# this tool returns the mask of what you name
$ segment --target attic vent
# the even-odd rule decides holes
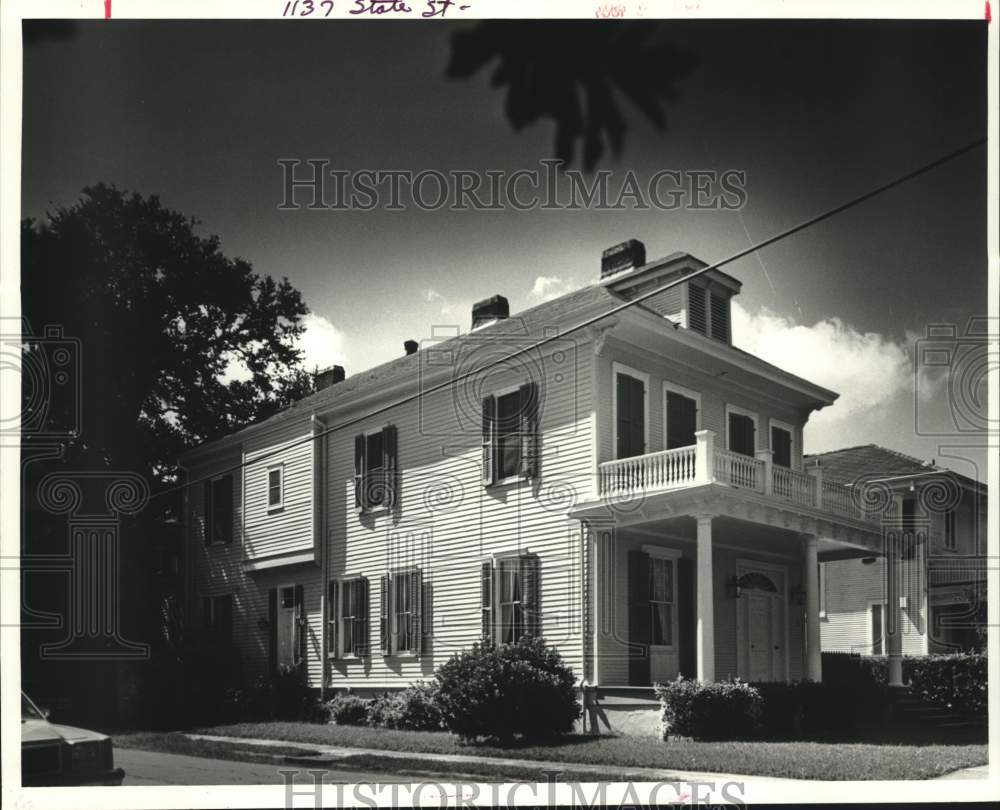
[[[710,294],[711,308],[711,337],[724,342],[730,343],[730,314],[729,301],[728,297],[713,293]]]
[[[703,334],[707,334],[706,291],[703,287],[693,283],[689,283],[688,288],[689,309],[688,322],[688,327]]]

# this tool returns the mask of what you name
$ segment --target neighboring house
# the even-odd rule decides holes
[[[848,484],[884,485],[898,503],[905,531],[912,532],[916,541],[901,557],[899,591],[902,616],[902,653],[911,655],[979,649],[985,646],[986,610],[986,540],[987,490],[984,484],[936,465],[872,444],[808,456],[807,465],[819,465],[826,479]],[[823,650],[888,655],[886,612],[887,588],[885,556],[825,562],[822,566],[821,636]]]
[[[803,468],[802,428],[811,412],[832,404],[838,395],[731,346],[730,299],[741,289],[738,280],[714,269],[617,312],[624,302],[707,265],[682,252],[647,264],[641,243],[631,241],[604,252],[600,281],[511,317],[500,295],[475,305],[471,332],[407,343],[407,355],[346,379],[338,367],[319,376],[320,390],[265,421],[188,452],[182,460],[188,480],[189,610],[200,611],[210,642],[239,647],[245,680],[272,668],[304,661],[313,687],[384,690],[428,677],[453,653],[481,640],[505,642],[532,632],[555,644],[582,681],[602,687],[645,686],[685,673],[709,680],[738,676],[752,680],[820,679],[819,560],[879,554],[880,527],[858,510],[850,490]]]

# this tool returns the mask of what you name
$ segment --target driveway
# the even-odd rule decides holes
[[[200,785],[285,784],[279,770],[293,770],[297,768],[302,772],[294,782],[304,788],[312,784],[306,770],[316,766],[279,765],[267,763],[252,763],[154,752],[115,747],[115,765],[124,769],[126,774],[123,784],[136,786],[151,785]],[[414,777],[398,777],[382,772],[369,772],[337,769],[324,764],[330,773],[323,779],[326,784],[337,782],[373,782],[382,783],[411,781]]]

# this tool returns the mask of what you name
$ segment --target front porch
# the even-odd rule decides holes
[[[603,497],[573,510],[588,531],[589,602],[585,678],[592,687],[646,687],[684,675],[706,681],[739,678],[750,681],[822,680],[819,617],[819,560],[881,555],[881,526],[861,515],[849,493],[834,492],[817,474],[803,475],[784,469],[776,470],[767,461],[714,450],[708,431],[702,431],[697,446],[600,465]]]

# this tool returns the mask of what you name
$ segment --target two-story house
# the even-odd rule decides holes
[[[920,655],[982,648],[985,643],[986,613],[986,535],[987,489],[982,483],[952,471],[893,450],[870,444],[808,456],[807,464],[821,467],[825,478],[853,486],[860,484],[883,486],[897,504],[905,529],[914,539],[900,559],[898,588],[901,620],[900,647],[903,655]],[[821,633],[823,650],[874,655],[889,655],[891,630],[886,619],[888,586],[885,555],[824,563],[821,572]]]
[[[448,656],[481,640],[506,642],[532,632],[554,644],[582,680],[595,687],[646,686],[685,673],[709,680],[737,676],[753,680],[820,679],[819,560],[869,557],[881,553],[880,530],[849,489],[803,467],[802,428],[813,411],[832,405],[837,395],[732,346],[729,305],[741,282],[681,252],[647,263],[642,244],[632,240],[605,252],[597,282],[511,317],[500,295],[475,305],[470,332],[407,342],[406,355],[348,378],[337,367],[320,377],[321,389],[267,420],[188,452],[182,460],[188,478],[189,610],[200,613],[206,633],[240,647],[246,679],[275,666],[304,661],[317,688],[386,689],[429,677]]]

